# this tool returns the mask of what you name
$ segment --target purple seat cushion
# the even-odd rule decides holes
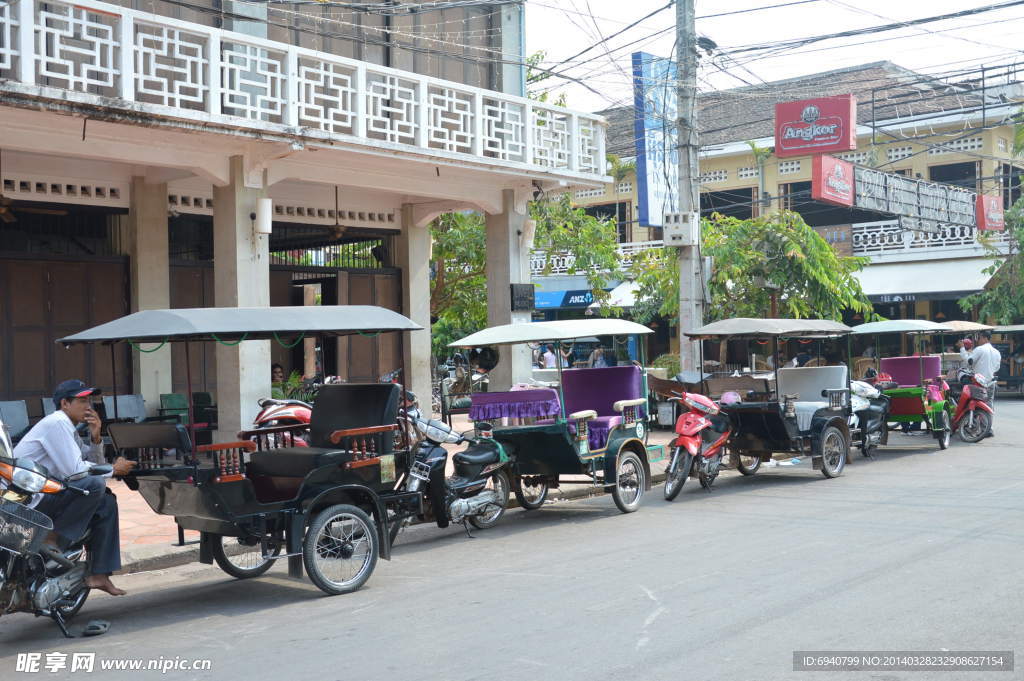
[[[889,374],[900,387],[917,387],[922,385],[925,380],[935,378],[941,374],[941,357],[937,355],[927,355],[923,357],[916,356],[884,358],[880,360],[880,372]]]
[[[621,422],[621,415],[612,408],[615,401],[643,397],[642,376],[639,368],[634,366],[619,366],[617,367],[567,370],[562,372],[562,384],[566,414],[589,409],[597,412],[598,418],[589,421],[588,440],[593,451],[605,447],[610,430]],[[642,406],[639,411],[641,418],[646,413]]]

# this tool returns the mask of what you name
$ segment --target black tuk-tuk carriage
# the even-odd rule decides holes
[[[644,491],[651,488],[650,463],[664,457],[663,446],[646,446],[648,412],[646,374],[642,368],[643,344],[638,342],[640,363],[598,368],[563,369],[559,361],[558,388],[474,394],[469,418],[493,423],[493,439],[502,445],[510,462],[515,496],[523,509],[537,509],[543,505],[550,487],[556,487],[569,476],[588,476],[593,485],[609,489],[618,508],[625,513],[636,511]],[[653,332],[649,328],[623,319],[589,319],[510,324],[488,328],[450,344],[454,347],[494,346],[565,341],[585,337],[645,335]],[[501,418],[529,421],[525,423],[498,425]]]
[[[304,566],[312,582],[329,595],[357,590],[371,575],[378,557],[391,558],[387,518],[399,507],[419,508],[419,494],[394,492],[395,478],[408,469],[408,445],[397,422],[401,388],[395,384],[336,384],[321,387],[312,412],[309,447],[290,447],[261,451],[249,440],[193,447],[186,426],[166,423],[112,424],[107,428],[117,452],[138,462],[137,468],[123,479],[130,488],[138,491],[156,513],[173,516],[180,527],[200,531],[200,563],[216,563],[236,579],[261,575],[279,558],[288,558],[289,574],[300,578]],[[185,342],[214,340],[231,346],[246,340],[273,340],[291,345],[303,336],[334,336],[417,330],[423,328],[396,312],[373,306],[311,306],[301,307],[180,309],[142,311],[59,340],[62,344],[130,342],[137,349],[139,343]]]
[[[746,339],[773,343],[775,388],[767,392],[739,395],[739,401],[723,401],[721,408],[730,418],[733,434],[729,442],[730,462],[746,475],[753,475],[763,462],[771,461],[773,452],[810,456],[813,468],[828,478],[838,477],[842,472],[848,458],[851,436],[849,425],[850,397],[848,370],[846,366],[827,366],[779,367],[778,343],[780,339],[822,340],[851,334],[851,328],[832,320],[732,318],[715,322],[685,333],[689,337],[701,340]]]

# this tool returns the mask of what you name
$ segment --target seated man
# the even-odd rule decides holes
[[[27,458],[46,467],[53,478],[61,480],[90,468],[90,463],[102,463],[101,421],[90,405],[90,396],[100,392],[78,380],[67,380],[58,385],[53,398],[57,410],[39,421],[20,441],[13,453],[16,458]],[[87,548],[90,562],[90,574],[86,579],[86,586],[102,590],[112,595],[125,595],[125,591],[114,586],[108,575],[121,568],[119,542],[118,511],[115,497],[106,487],[105,478],[98,476],[88,476],[71,484],[90,493],[84,496],[68,489],[57,494],[38,495],[44,498],[37,501],[38,509],[54,520],[54,541],[61,539],[69,543],[79,540],[90,527],[92,532]],[[126,475],[136,464],[120,457],[114,463],[114,475]],[[88,425],[90,444],[85,444],[76,432],[76,426],[83,422]]]

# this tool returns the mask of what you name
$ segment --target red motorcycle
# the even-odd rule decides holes
[[[702,487],[709,490],[718,474],[724,453],[724,446],[733,431],[728,416],[722,414],[718,404],[704,395],[692,393],[685,393],[668,399],[677,402],[687,410],[677,418],[675,429],[677,436],[672,445],[672,454],[666,473],[664,489],[665,500],[672,501],[679,494],[687,478],[695,473]]]
[[[959,395],[956,399],[956,407],[951,426],[952,430],[959,433],[961,439],[966,442],[975,443],[987,437],[991,430],[995,411],[987,402],[990,388],[986,377],[968,369],[960,369],[956,381],[960,390]],[[953,396],[957,395],[954,387]]]
[[[312,405],[299,400],[289,399],[280,400],[269,398],[265,398],[258,401],[261,410],[254,420],[254,430],[258,429],[290,425],[302,425],[309,426],[311,419]],[[281,438],[280,446],[293,447],[308,447],[308,441],[304,437],[287,432],[266,434],[266,438]],[[255,441],[258,436],[255,435],[251,438]]]

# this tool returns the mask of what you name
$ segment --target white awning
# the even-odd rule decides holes
[[[633,281],[623,281],[610,291],[609,296],[608,306],[631,308],[635,305],[639,284]],[[597,308],[601,307],[601,303],[595,302],[588,307],[593,308]]]
[[[992,259],[983,257],[953,260],[938,260],[870,265],[856,275],[866,295],[877,302],[897,302],[917,300],[957,298],[981,291],[991,276],[981,272],[993,263]]]

